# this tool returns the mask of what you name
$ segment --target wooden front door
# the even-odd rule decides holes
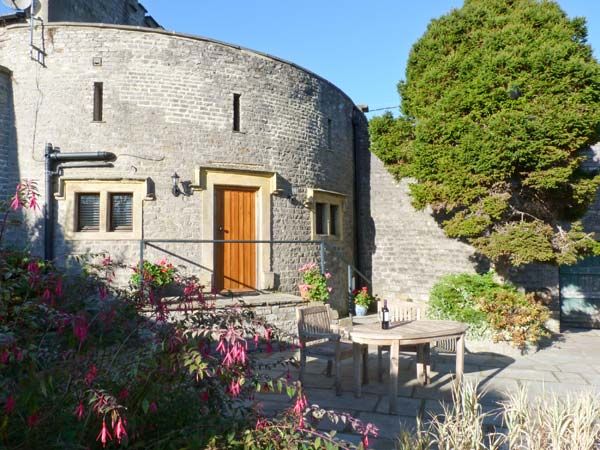
[[[215,240],[256,240],[256,225],[255,202],[257,189],[252,189],[237,187],[216,187],[215,192]],[[216,288],[221,291],[250,291],[256,289],[256,244],[234,243],[215,244],[215,274]]]

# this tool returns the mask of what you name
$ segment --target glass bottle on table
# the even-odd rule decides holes
[[[384,300],[384,305],[381,311],[382,318],[382,324],[381,322],[382,329],[389,329],[390,323],[390,315],[389,310],[387,306],[387,300]]]

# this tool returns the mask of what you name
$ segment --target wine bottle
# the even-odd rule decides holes
[[[388,306],[387,308],[387,300],[384,300],[384,305],[381,312],[382,314],[382,329],[389,329],[390,323],[389,318],[390,318]]]

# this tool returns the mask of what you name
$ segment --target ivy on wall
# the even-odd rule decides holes
[[[597,252],[600,245],[577,222],[593,201],[600,182],[600,176],[582,170],[583,151],[600,139],[600,67],[586,41],[587,31],[585,20],[580,18],[569,19],[554,1],[520,0],[466,0],[463,7],[431,22],[426,32],[411,49],[405,78],[397,85],[402,101],[402,115],[396,119],[390,113],[371,119],[370,126],[373,152],[399,177],[412,177],[411,192],[413,203],[417,208],[431,206],[448,236],[467,240],[490,259],[516,266],[536,262],[557,264],[574,263],[581,256]]]

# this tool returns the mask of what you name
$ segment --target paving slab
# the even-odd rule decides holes
[[[323,408],[334,409],[340,411],[373,411],[380,398],[376,395],[364,393],[360,398],[355,398],[352,392],[346,390],[341,396],[337,396],[333,390],[308,388],[304,391],[310,404],[316,404]]]

